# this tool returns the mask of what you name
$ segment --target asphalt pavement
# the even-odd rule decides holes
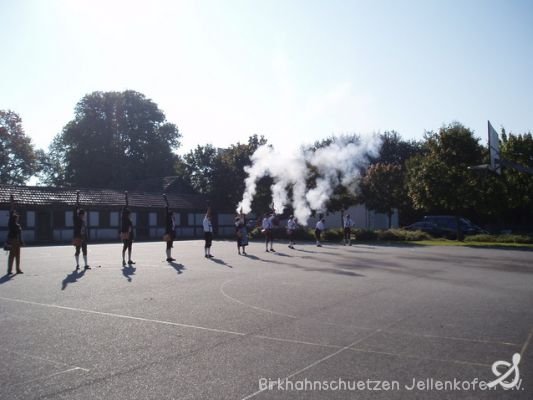
[[[0,277],[0,399],[371,399],[533,399],[533,251],[406,245],[343,245],[327,244],[319,248],[310,243],[297,245],[294,251],[282,243],[275,243],[275,252],[266,252],[263,243],[250,243],[247,256],[238,255],[235,242],[214,241],[211,260],[203,257],[203,241],[175,242],[175,263],[165,262],[165,243],[133,243],[134,266],[122,267],[121,243],[89,245],[89,270],[75,271],[72,246],[22,248],[22,275]],[[512,388],[505,390],[499,382],[490,391],[485,385],[499,379]],[[5,269],[8,257],[2,252],[0,259]]]

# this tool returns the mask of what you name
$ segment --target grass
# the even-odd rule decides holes
[[[480,248],[491,248],[523,250],[533,250],[533,235],[517,235],[513,234],[497,235],[492,235],[486,234],[469,236],[465,237],[464,241],[459,241],[442,238],[434,238],[428,234],[420,231],[409,231],[401,229],[378,230],[356,229],[352,229],[352,244],[363,243],[381,245],[394,245],[449,246],[456,246]],[[343,230],[338,228],[333,228],[325,231],[322,238],[325,242],[336,243],[340,243],[343,239]],[[296,240],[303,241],[314,241],[314,229],[301,229],[296,232]],[[275,234],[276,240],[286,240],[286,233],[284,229],[278,229]],[[264,239],[260,229],[256,229],[251,232],[251,239]]]
[[[521,249],[529,249],[533,250],[533,244],[527,243],[500,242],[488,242],[466,241],[460,241],[441,239],[435,239],[431,240],[418,241],[414,243],[416,244],[426,246],[458,246],[467,247],[490,248],[496,248]]]

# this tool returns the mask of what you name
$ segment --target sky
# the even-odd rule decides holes
[[[406,139],[422,139],[425,131],[434,131],[454,121],[461,122],[486,142],[488,119],[498,131],[502,127],[519,134],[533,130],[533,0],[367,0],[196,0],[186,1],[140,0],[0,0],[0,36],[3,42],[0,63],[0,109],[11,109],[21,116],[25,130],[37,148],[47,148],[53,138],[72,118],[75,105],[83,96],[94,91],[136,90],[153,100],[182,134],[180,154],[207,142],[219,148],[246,141],[251,134],[263,135],[277,148],[293,148],[333,135],[397,131]]]

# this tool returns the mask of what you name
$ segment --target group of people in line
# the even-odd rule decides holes
[[[72,243],[75,248],[74,254],[76,266],[75,267],[76,271],[80,269],[80,255],[83,255],[84,270],[92,269],[88,262],[88,230],[85,210],[81,208],[78,201],[73,213],[73,238]],[[14,264],[16,268],[16,274],[24,274],[20,267],[20,249],[24,244],[22,236],[22,228],[19,221],[19,214],[12,208],[9,215],[7,240],[4,245],[4,250],[9,252],[7,274],[12,276]],[[135,233],[133,222],[131,218],[131,211],[127,206],[122,209],[120,231],[120,238],[123,244],[122,251],[122,266],[137,264],[132,259],[132,250]],[[172,262],[176,260],[172,256],[173,243],[175,239],[175,235],[176,225],[174,213],[169,208],[167,203],[165,215],[166,216],[165,231],[163,239],[166,243],[166,262]],[[213,235],[213,226],[211,220],[211,211],[209,207],[203,219],[204,242],[205,240],[204,250],[206,258],[213,258],[211,250]],[[247,233],[242,237],[243,243],[243,251],[247,243]]]
[[[274,212],[264,214],[261,224],[261,231],[265,236],[265,252],[275,252],[274,247],[274,238],[273,231],[276,224],[276,216]],[[354,225],[349,213],[342,218],[342,223],[344,238],[343,244],[352,246],[352,227]],[[237,238],[237,247],[240,255],[241,253],[240,249],[243,245],[243,232],[246,232],[245,217],[241,214],[235,218],[235,222]],[[298,228],[298,221],[292,214],[287,221],[287,236],[289,239],[289,248],[294,250],[295,240],[295,233]],[[322,247],[322,234],[326,229],[326,220],[321,213],[315,227],[315,237],[317,247]],[[248,239],[246,234],[246,242],[245,247],[248,243]],[[243,254],[245,254],[243,246]]]
[[[12,206],[9,218],[7,239],[4,249],[9,252],[8,261],[8,275],[13,274],[13,264],[17,275],[23,273],[20,267],[20,249],[24,244],[22,237],[22,228],[19,222],[19,215]],[[73,244],[75,248],[76,271],[80,269],[80,253],[83,257],[84,270],[92,269],[89,264],[87,247],[88,239],[88,230],[85,210],[80,207],[78,198],[73,215]],[[122,266],[137,264],[132,259],[132,249],[135,236],[134,224],[131,218],[131,211],[127,205],[122,209],[121,217],[120,236],[123,244],[122,251]],[[174,213],[169,207],[167,202],[165,213],[166,218],[164,240],[166,244],[166,262],[173,262],[172,251],[175,238],[176,225]],[[242,212],[235,217],[235,233],[239,255],[247,255],[246,250],[249,238],[246,217]],[[260,226],[265,238],[265,246],[266,252],[275,252],[273,246],[274,240],[273,231],[277,222],[275,212],[265,213]],[[211,251],[213,236],[213,225],[211,219],[211,210],[209,206],[203,220],[204,244],[204,258],[213,258]],[[286,229],[289,242],[288,247],[295,250],[295,234],[299,225],[297,219],[291,215],[287,222]],[[353,223],[349,214],[343,217],[344,245],[351,245],[351,230]],[[315,228],[316,246],[321,247],[321,237],[325,229],[325,220],[321,214]]]

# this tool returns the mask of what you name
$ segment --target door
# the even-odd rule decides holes
[[[47,211],[37,211],[36,214],[36,241],[50,241],[53,239],[53,235],[51,221],[51,213]]]

